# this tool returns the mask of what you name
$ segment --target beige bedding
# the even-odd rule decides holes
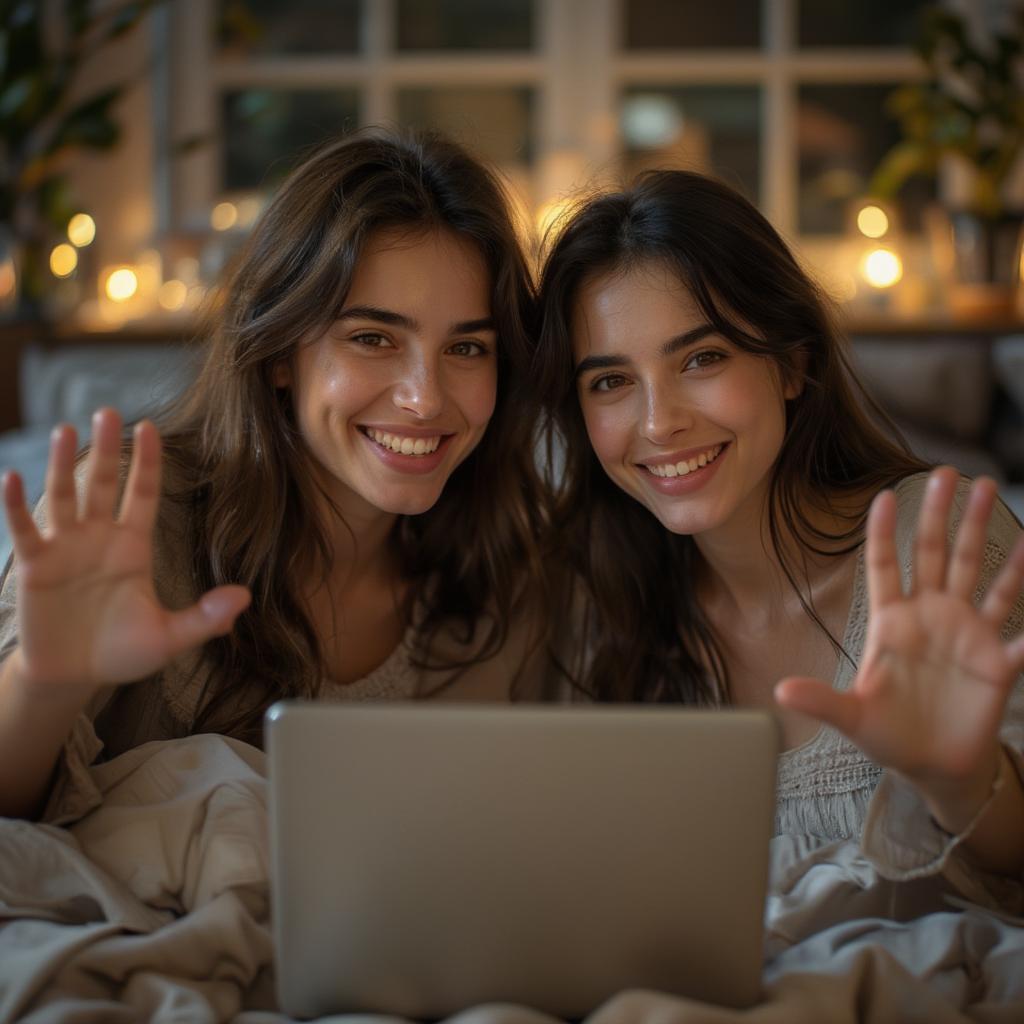
[[[92,769],[105,798],[101,807],[67,829],[0,819],[0,1022],[237,1021],[241,1024],[276,1024],[287,1019],[275,1011],[268,909],[268,866],[263,755],[255,749],[223,737],[199,736],[148,744]],[[773,885],[767,908],[765,1000],[750,1012],[731,1011],[652,992],[624,992],[592,1013],[586,1024],[683,1024],[729,1022],[796,1024],[912,1022],[1024,1022],[1024,921],[969,906],[931,879],[896,886],[879,878],[852,842],[825,845],[797,836],[772,841]],[[552,1018],[527,1008],[495,1005],[475,1008],[457,1016],[458,1024],[552,1024]]]

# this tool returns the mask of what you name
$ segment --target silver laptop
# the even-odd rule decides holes
[[[342,1012],[371,1012],[435,1019],[481,1003],[514,1002],[564,1017],[581,1017],[624,988],[648,988],[737,1007],[754,1004],[760,994],[764,906],[776,779],[777,729],[767,712],[673,710],[662,706],[466,706],[414,703],[367,705],[283,702],[267,711],[272,859],[272,903],[279,1002],[286,1013],[300,1018]]]

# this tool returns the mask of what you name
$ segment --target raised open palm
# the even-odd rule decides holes
[[[175,656],[229,630],[250,599],[246,588],[235,586],[215,587],[189,608],[171,612],[160,603],[153,586],[153,534],[160,494],[161,449],[158,431],[146,421],[135,429],[135,445],[119,514],[115,518],[121,461],[121,420],[115,411],[106,408],[94,416],[92,445],[87,459],[84,495],[79,502],[74,477],[76,434],[67,425],[54,430],[46,484],[48,527],[41,532],[26,507],[22,481],[14,472],[4,477],[4,503],[14,547],[17,569],[19,646],[14,652],[26,681],[36,687],[89,690],[136,680],[159,670]]]
[[[1005,641],[1000,634],[1024,582],[1024,538],[1020,539],[978,606],[973,604],[985,552],[987,528],[996,498],[995,482],[982,478],[974,483],[951,551],[946,528],[959,476],[947,466],[931,474],[919,517],[911,588],[904,594],[895,543],[896,505],[892,492],[878,494],[868,515],[866,560],[870,610],[866,643],[859,670],[848,692],[838,692],[818,679],[786,678],[775,688],[778,703],[834,725],[875,762],[903,774],[927,795],[987,791],[999,759],[999,728],[1011,689],[1024,667],[1024,636]]]

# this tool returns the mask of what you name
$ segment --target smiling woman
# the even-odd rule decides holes
[[[774,709],[785,747],[778,766],[777,832],[831,840],[857,836],[884,875],[906,879],[943,871],[968,893],[985,870],[1024,880],[1024,603],[1024,537],[990,480],[963,481],[949,467],[933,471],[880,431],[828,315],[824,302],[778,235],[752,205],[732,190],[697,173],[662,171],[641,176],[632,188],[584,202],[551,245],[541,282],[542,322],[534,364],[566,462],[557,522],[587,600],[589,661],[578,682],[597,699],[723,704]]]
[[[0,607],[0,814],[76,819],[100,799],[87,770],[91,761],[154,740],[211,730],[260,743],[263,710],[279,698],[390,699],[439,695],[463,700],[537,698],[548,688],[540,539],[547,508],[533,463],[534,403],[523,376],[533,315],[532,283],[500,187],[488,171],[460,148],[437,137],[403,138],[363,131],[323,147],[291,176],[254,229],[210,326],[206,361],[197,383],[157,426],[141,422],[129,447],[113,409],[97,412],[89,454],[75,466],[77,438],[69,426],[55,430],[46,493],[34,519],[25,507],[21,480],[8,474],[3,494],[16,554]]]

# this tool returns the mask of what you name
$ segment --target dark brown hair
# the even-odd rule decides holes
[[[767,537],[807,613],[824,629],[810,602],[805,569],[792,564],[781,541],[787,532],[799,539],[806,551],[849,553],[859,542],[867,507],[863,503],[852,513],[837,497],[874,492],[927,467],[877,426],[875,419],[893,427],[856,380],[825,300],[769,223],[747,200],[725,185],[690,171],[656,171],[643,174],[629,189],[584,200],[551,243],[540,283],[541,322],[534,369],[550,416],[549,463],[560,467],[552,480],[559,493],[558,527],[589,599],[590,667],[580,684],[598,699],[715,702],[728,699],[729,685],[721,648],[693,590],[701,558],[691,537],[671,534],[650,512],[610,481],[591,450],[576,393],[571,331],[574,306],[582,284],[599,275],[652,263],[664,266],[687,288],[714,331],[744,350],[775,361],[785,378],[802,377],[801,394],[787,402],[786,434],[772,474],[768,506]],[[812,508],[826,511],[849,524],[838,536],[822,533],[807,512]]]
[[[254,600],[230,634],[206,645],[201,665],[206,679],[197,727],[252,737],[267,702],[283,697],[316,695],[324,675],[321,645],[295,586],[295,567],[311,558],[327,575],[332,561],[327,531],[315,512],[323,497],[295,422],[288,393],[272,385],[273,366],[290,357],[302,339],[327,327],[342,309],[362,248],[375,231],[397,227],[449,230],[482,254],[490,275],[492,313],[498,338],[498,393],[493,417],[480,444],[452,475],[436,505],[421,516],[399,517],[393,537],[403,575],[413,585],[410,604],[425,612],[417,621],[417,653],[426,662],[432,636],[445,624],[457,623],[480,659],[502,647],[514,611],[541,570],[536,548],[545,505],[532,457],[536,407],[523,382],[535,309],[532,283],[500,184],[489,171],[456,144],[434,135],[405,135],[364,129],[323,146],[292,173],[256,225],[226,285],[208,333],[205,362],[195,386],[171,414],[165,428],[167,465],[186,485],[167,497],[187,505],[192,584],[196,593],[218,584],[239,583],[251,588]]]

